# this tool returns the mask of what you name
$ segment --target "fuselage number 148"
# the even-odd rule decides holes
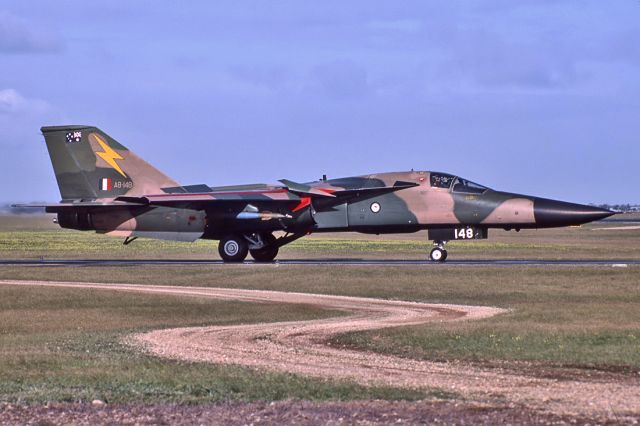
[[[466,227],[462,228],[456,228],[454,233],[455,237],[455,239],[474,239],[475,237],[475,232],[474,228],[470,227]]]

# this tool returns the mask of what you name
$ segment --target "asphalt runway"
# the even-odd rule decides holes
[[[568,260],[503,259],[487,260],[449,260],[443,263],[439,263],[428,260],[368,259],[284,259],[271,262],[260,262],[246,261],[240,264],[249,266],[282,265],[331,265],[358,266],[362,265],[377,266],[408,266],[413,265],[439,267],[444,266],[520,266],[524,265],[539,266],[611,266],[640,265],[640,260],[636,259],[588,260],[589,259]],[[227,264],[218,259],[206,260],[168,259],[159,260],[155,259],[50,259],[6,259],[0,261],[0,266],[132,266],[165,265],[212,265],[225,266],[238,264]]]

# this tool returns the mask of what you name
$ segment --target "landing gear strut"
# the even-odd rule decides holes
[[[430,259],[435,262],[444,262],[447,257],[447,251],[444,247],[447,241],[435,241],[434,243],[435,247],[431,250],[430,255]]]

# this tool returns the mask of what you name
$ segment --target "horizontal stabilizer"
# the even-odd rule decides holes
[[[86,202],[63,203],[37,204],[15,204],[10,207],[17,208],[45,208],[46,213],[56,213],[71,209],[88,208],[86,209],[97,208],[116,208],[140,206],[140,203],[135,203],[123,201],[108,202],[88,201]]]

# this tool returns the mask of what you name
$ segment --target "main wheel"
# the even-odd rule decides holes
[[[246,257],[248,253],[248,243],[241,235],[231,235],[220,240],[218,248],[219,254],[224,262],[242,262]]]
[[[430,254],[430,258],[432,261],[439,262],[443,262],[446,260],[447,256],[447,251],[439,247],[436,247],[431,250]]]
[[[279,252],[279,248],[276,244],[276,239],[272,234],[268,233],[262,235],[262,239],[265,244],[265,246],[259,249],[253,249],[249,251],[254,260],[258,262],[269,262],[273,261]]]
[[[279,247],[275,246],[266,246],[260,249],[250,250],[250,253],[254,260],[258,262],[269,262],[273,261],[276,257],[279,251]]]

